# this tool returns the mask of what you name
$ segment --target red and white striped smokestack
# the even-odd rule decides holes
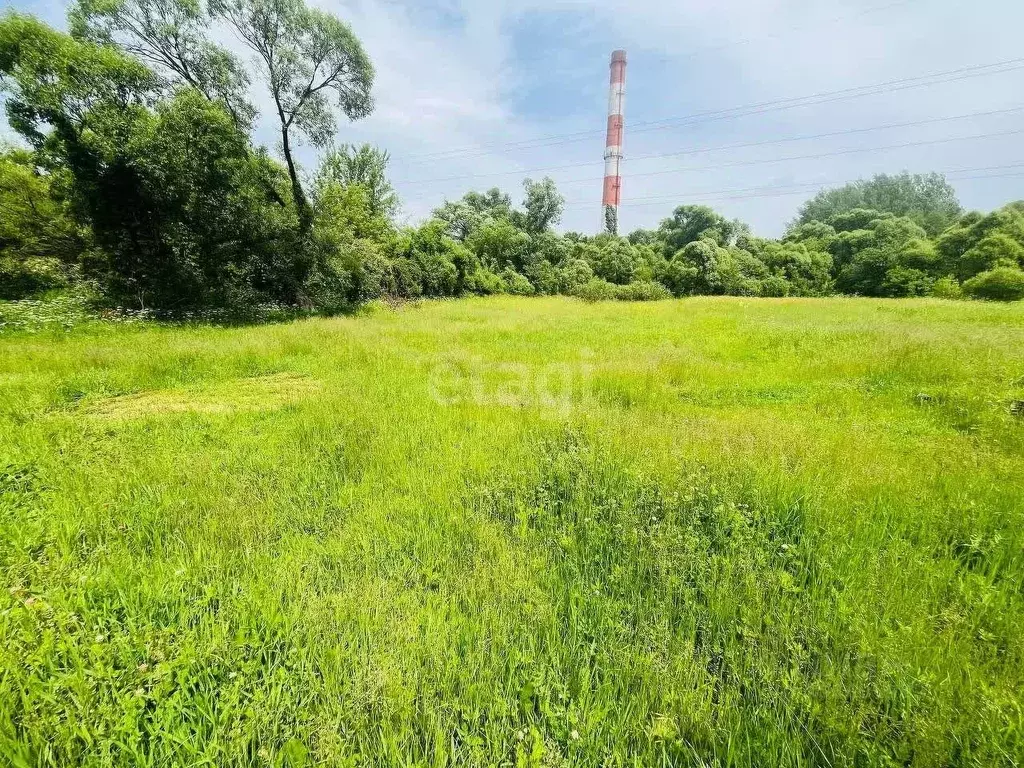
[[[613,208],[616,222],[621,198],[621,167],[623,158],[624,110],[626,71],[627,58],[625,50],[617,50],[612,53],[610,67],[611,71],[610,82],[608,119],[605,158],[605,171],[602,212],[602,222],[607,226],[609,208]]]

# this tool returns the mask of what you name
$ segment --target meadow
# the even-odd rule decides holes
[[[1024,413],[1024,306],[934,300],[696,298],[640,304],[497,297],[371,308],[355,316],[244,327],[98,322],[7,328],[0,341],[0,765],[25,766],[1017,766],[1024,761]]]

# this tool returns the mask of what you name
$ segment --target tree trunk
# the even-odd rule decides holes
[[[282,126],[282,145],[292,188],[293,196],[299,219],[300,232],[305,233],[312,227],[312,210],[298,177],[290,146],[288,127]]]

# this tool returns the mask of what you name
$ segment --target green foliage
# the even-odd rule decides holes
[[[625,285],[632,281],[636,269],[638,265],[639,255],[637,250],[627,239],[609,235],[603,235],[593,239],[593,248],[585,251],[590,258],[590,264],[595,276],[608,282],[620,285]]]
[[[389,219],[397,213],[399,200],[386,174],[390,156],[387,152],[367,144],[359,146],[345,144],[325,154],[317,175],[316,187],[332,182],[344,187],[358,185],[365,190],[369,212],[372,216]]]
[[[467,293],[482,295],[501,294],[507,292],[507,287],[502,278],[485,268],[481,268],[468,276],[465,289]]]
[[[512,295],[526,296],[535,294],[535,289],[532,283],[524,276],[515,271],[510,265],[502,271],[500,277],[504,286],[504,291]]]
[[[604,208],[604,233],[613,236],[618,236],[618,218],[617,207],[609,205]]]
[[[435,222],[415,230],[410,237],[408,247],[404,255],[418,267],[421,276],[422,296],[448,296],[457,293],[459,288],[459,270],[455,262],[467,260],[468,254],[464,246],[452,240],[445,235],[443,226]]]
[[[247,99],[249,78],[243,64],[226,49],[210,41],[207,34],[211,21],[203,3],[196,0],[78,0],[69,11],[70,25],[74,36],[107,45],[117,45],[167,76],[174,83],[196,89],[209,99],[225,107],[239,126],[248,128],[257,113]]]
[[[950,276],[946,276],[935,281],[932,290],[932,295],[937,298],[952,300],[963,298],[963,291],[956,279]]]
[[[663,247],[664,255],[669,258],[688,245],[699,240],[709,240],[720,246],[732,245],[741,235],[748,233],[748,227],[737,221],[729,221],[708,207],[690,205],[676,208],[671,218],[664,220],[658,229],[658,237]]]
[[[580,289],[594,278],[594,272],[588,261],[581,258],[571,258],[558,269],[558,288],[560,293],[567,295],[578,295]]]
[[[880,295],[891,297],[917,297],[930,295],[933,290],[935,280],[924,271],[897,264],[887,271],[880,286]]]
[[[88,233],[75,223],[66,201],[61,198],[51,176],[37,168],[32,153],[21,150],[0,151],[0,299],[14,299],[56,288],[66,286],[78,257],[89,244]]]
[[[637,229],[630,233],[627,238],[631,244],[636,245],[657,246],[659,242],[657,232],[652,230],[642,229]]]
[[[299,132],[316,147],[327,146],[337,131],[335,106],[350,120],[364,118],[373,110],[371,91],[375,71],[361,44],[347,24],[331,14],[317,8],[307,6],[304,0],[213,0],[211,8],[215,15],[226,22],[259,59],[263,69],[262,74],[274,104],[281,134],[282,150],[288,169],[295,205],[304,231],[311,225],[312,211],[301,182],[292,149],[292,130]]]
[[[966,280],[981,272],[992,268],[998,260],[1003,258],[1021,260],[1020,250],[1024,247],[1024,201],[1007,205],[999,210],[987,215],[976,213],[967,215],[938,238],[936,246],[940,255],[961,280]]]
[[[995,232],[982,239],[962,256],[959,263],[959,271],[962,276],[972,275],[989,270],[999,265],[1009,266],[1024,265],[1024,245],[1003,232]]]
[[[148,69],[113,46],[101,46],[78,41],[45,25],[32,17],[7,12],[0,19],[0,73],[6,98],[5,106],[11,126],[35,148],[43,153],[43,162],[54,167],[82,142],[88,140],[82,135],[86,128],[95,129],[94,123],[102,124],[113,117],[125,120],[139,113],[152,96],[158,81]]]
[[[799,226],[814,222],[829,222],[839,216],[856,209],[868,209],[908,218],[920,226],[931,236],[937,235],[956,221],[962,211],[954,189],[941,174],[914,175],[903,173],[893,176],[883,174],[838,188],[822,191],[802,207],[794,225]]]
[[[498,274],[508,267],[518,271],[523,270],[530,260],[531,240],[529,235],[515,226],[507,219],[488,219],[473,232],[466,241],[466,245],[477,255],[483,265]]]
[[[484,224],[499,221],[506,221],[511,218],[512,210],[511,198],[495,187],[485,193],[469,192],[459,201],[447,201],[432,213],[432,217],[445,223],[448,236],[463,242],[467,240]]]
[[[523,204],[525,211],[525,228],[528,233],[536,235],[547,232],[552,226],[560,222],[564,209],[565,198],[559,194],[553,181],[547,177],[539,182],[534,182],[528,178],[524,180],[525,197]]]
[[[576,295],[585,301],[590,302],[610,301],[617,298],[617,286],[601,278],[595,277],[576,289]]]
[[[24,17],[10,16],[0,25],[0,38],[11,95],[7,108],[18,117],[12,123],[36,148],[39,162],[63,179],[72,214],[91,230],[99,250],[82,254],[81,271],[104,284],[109,299],[141,307],[177,308],[243,305],[265,300],[295,302],[310,267],[294,235],[294,213],[282,206],[276,189],[284,183],[276,167],[252,149],[232,117],[219,105],[190,88],[148,110],[153,81],[149,72],[113,48],[75,40]]]
[[[172,307],[241,305],[258,300],[296,301],[310,265],[297,254],[293,211],[281,207],[267,192],[267,188],[284,183],[269,160],[251,154],[247,141],[225,110],[188,90],[159,107],[157,114],[110,126],[111,131],[122,135],[124,142],[89,146],[91,164],[78,172],[75,195],[109,261],[94,269],[109,285],[112,298],[143,306]]]
[[[836,284],[841,292],[857,295],[895,297],[928,295],[934,281],[944,270],[943,262],[922,228],[908,218],[864,210],[855,210],[833,218],[830,223],[840,234],[832,241],[831,248],[838,270]]]
[[[693,281],[689,288],[680,293],[697,293],[709,295],[737,295],[756,296],[760,290],[758,281],[768,275],[765,265],[749,253],[738,248],[724,248],[713,239],[702,239],[689,244],[677,253],[672,261],[680,262],[684,269],[679,275],[693,274]],[[678,278],[673,282],[682,282]],[[692,273],[684,268],[692,269]]]
[[[618,287],[615,293],[616,298],[623,301],[658,301],[672,298],[671,292],[658,282],[648,280],[646,281],[637,281]]]
[[[792,284],[781,275],[775,274],[769,276],[762,281],[760,285],[759,295],[763,297],[771,297],[780,298],[789,296],[792,289]]]
[[[761,261],[772,274],[764,279],[773,281],[769,287],[762,286],[762,295],[824,296],[833,292],[832,275],[833,259],[829,253],[811,249],[810,245],[818,245],[818,241],[813,238],[803,242],[776,242],[744,237],[739,245]],[[789,285],[784,294],[781,288],[777,278],[781,278]]]
[[[983,272],[1024,266],[1024,203],[1014,203],[992,214],[964,214],[942,176],[883,176],[819,194],[806,204],[781,241],[752,237],[748,227],[705,206],[681,205],[654,230],[637,230],[624,239],[611,219],[602,234],[555,233],[566,203],[551,179],[525,180],[522,207],[497,188],[441,204],[422,225],[396,232],[397,196],[387,177],[388,153],[379,147],[344,145],[326,152],[317,169],[303,176],[292,149],[300,138],[319,148],[333,145],[339,115],[358,120],[372,110],[373,65],[345,22],[301,0],[76,0],[69,14],[71,35],[59,33],[29,16],[6,12],[0,19],[0,72],[8,118],[32,151],[0,155],[0,296],[19,296],[85,282],[97,286],[108,303],[187,313],[277,304],[301,311],[339,312],[378,298],[504,293],[550,295],[558,293],[641,299],[663,295],[824,296],[836,291],[875,297],[921,296],[954,290],[945,278],[963,282]],[[209,37],[219,25],[227,26],[254,55],[278,123],[284,166],[277,165],[249,136],[256,112],[247,99],[249,75],[238,57]]]
[[[1016,301],[1024,299],[1024,271],[1016,267],[1004,266],[999,266],[991,270],[978,274],[963,284],[963,292],[972,298],[999,301]]]

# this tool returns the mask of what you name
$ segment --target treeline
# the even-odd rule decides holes
[[[369,146],[334,146],[337,117],[361,118],[372,110],[373,67],[354,35],[342,21],[299,0],[213,0],[208,7],[186,0],[79,0],[70,13],[69,34],[55,30],[27,15],[0,16],[0,69],[8,119],[27,147],[0,152],[0,298],[17,298],[73,285],[86,286],[110,305],[178,311],[202,309],[242,310],[268,303],[331,312],[381,297],[433,297],[472,294],[568,294],[590,299],[642,300],[691,295],[822,296],[838,293],[878,297],[935,296],[1011,300],[1024,298],[1024,201],[987,215],[963,212],[950,185],[940,176],[885,176],[821,193],[807,203],[781,240],[758,239],[746,226],[702,206],[680,206],[657,228],[618,236],[613,216],[602,235],[557,234],[565,202],[550,179],[526,181],[520,205],[499,190],[472,192],[439,208],[417,228],[396,226],[399,201],[387,178],[388,154]],[[253,86],[266,90],[280,131],[280,162],[252,141],[256,111],[247,99]],[[206,36],[212,20],[232,28],[261,64],[255,84],[235,57]],[[294,148],[301,140],[323,150],[319,167],[307,177],[295,161]]]

